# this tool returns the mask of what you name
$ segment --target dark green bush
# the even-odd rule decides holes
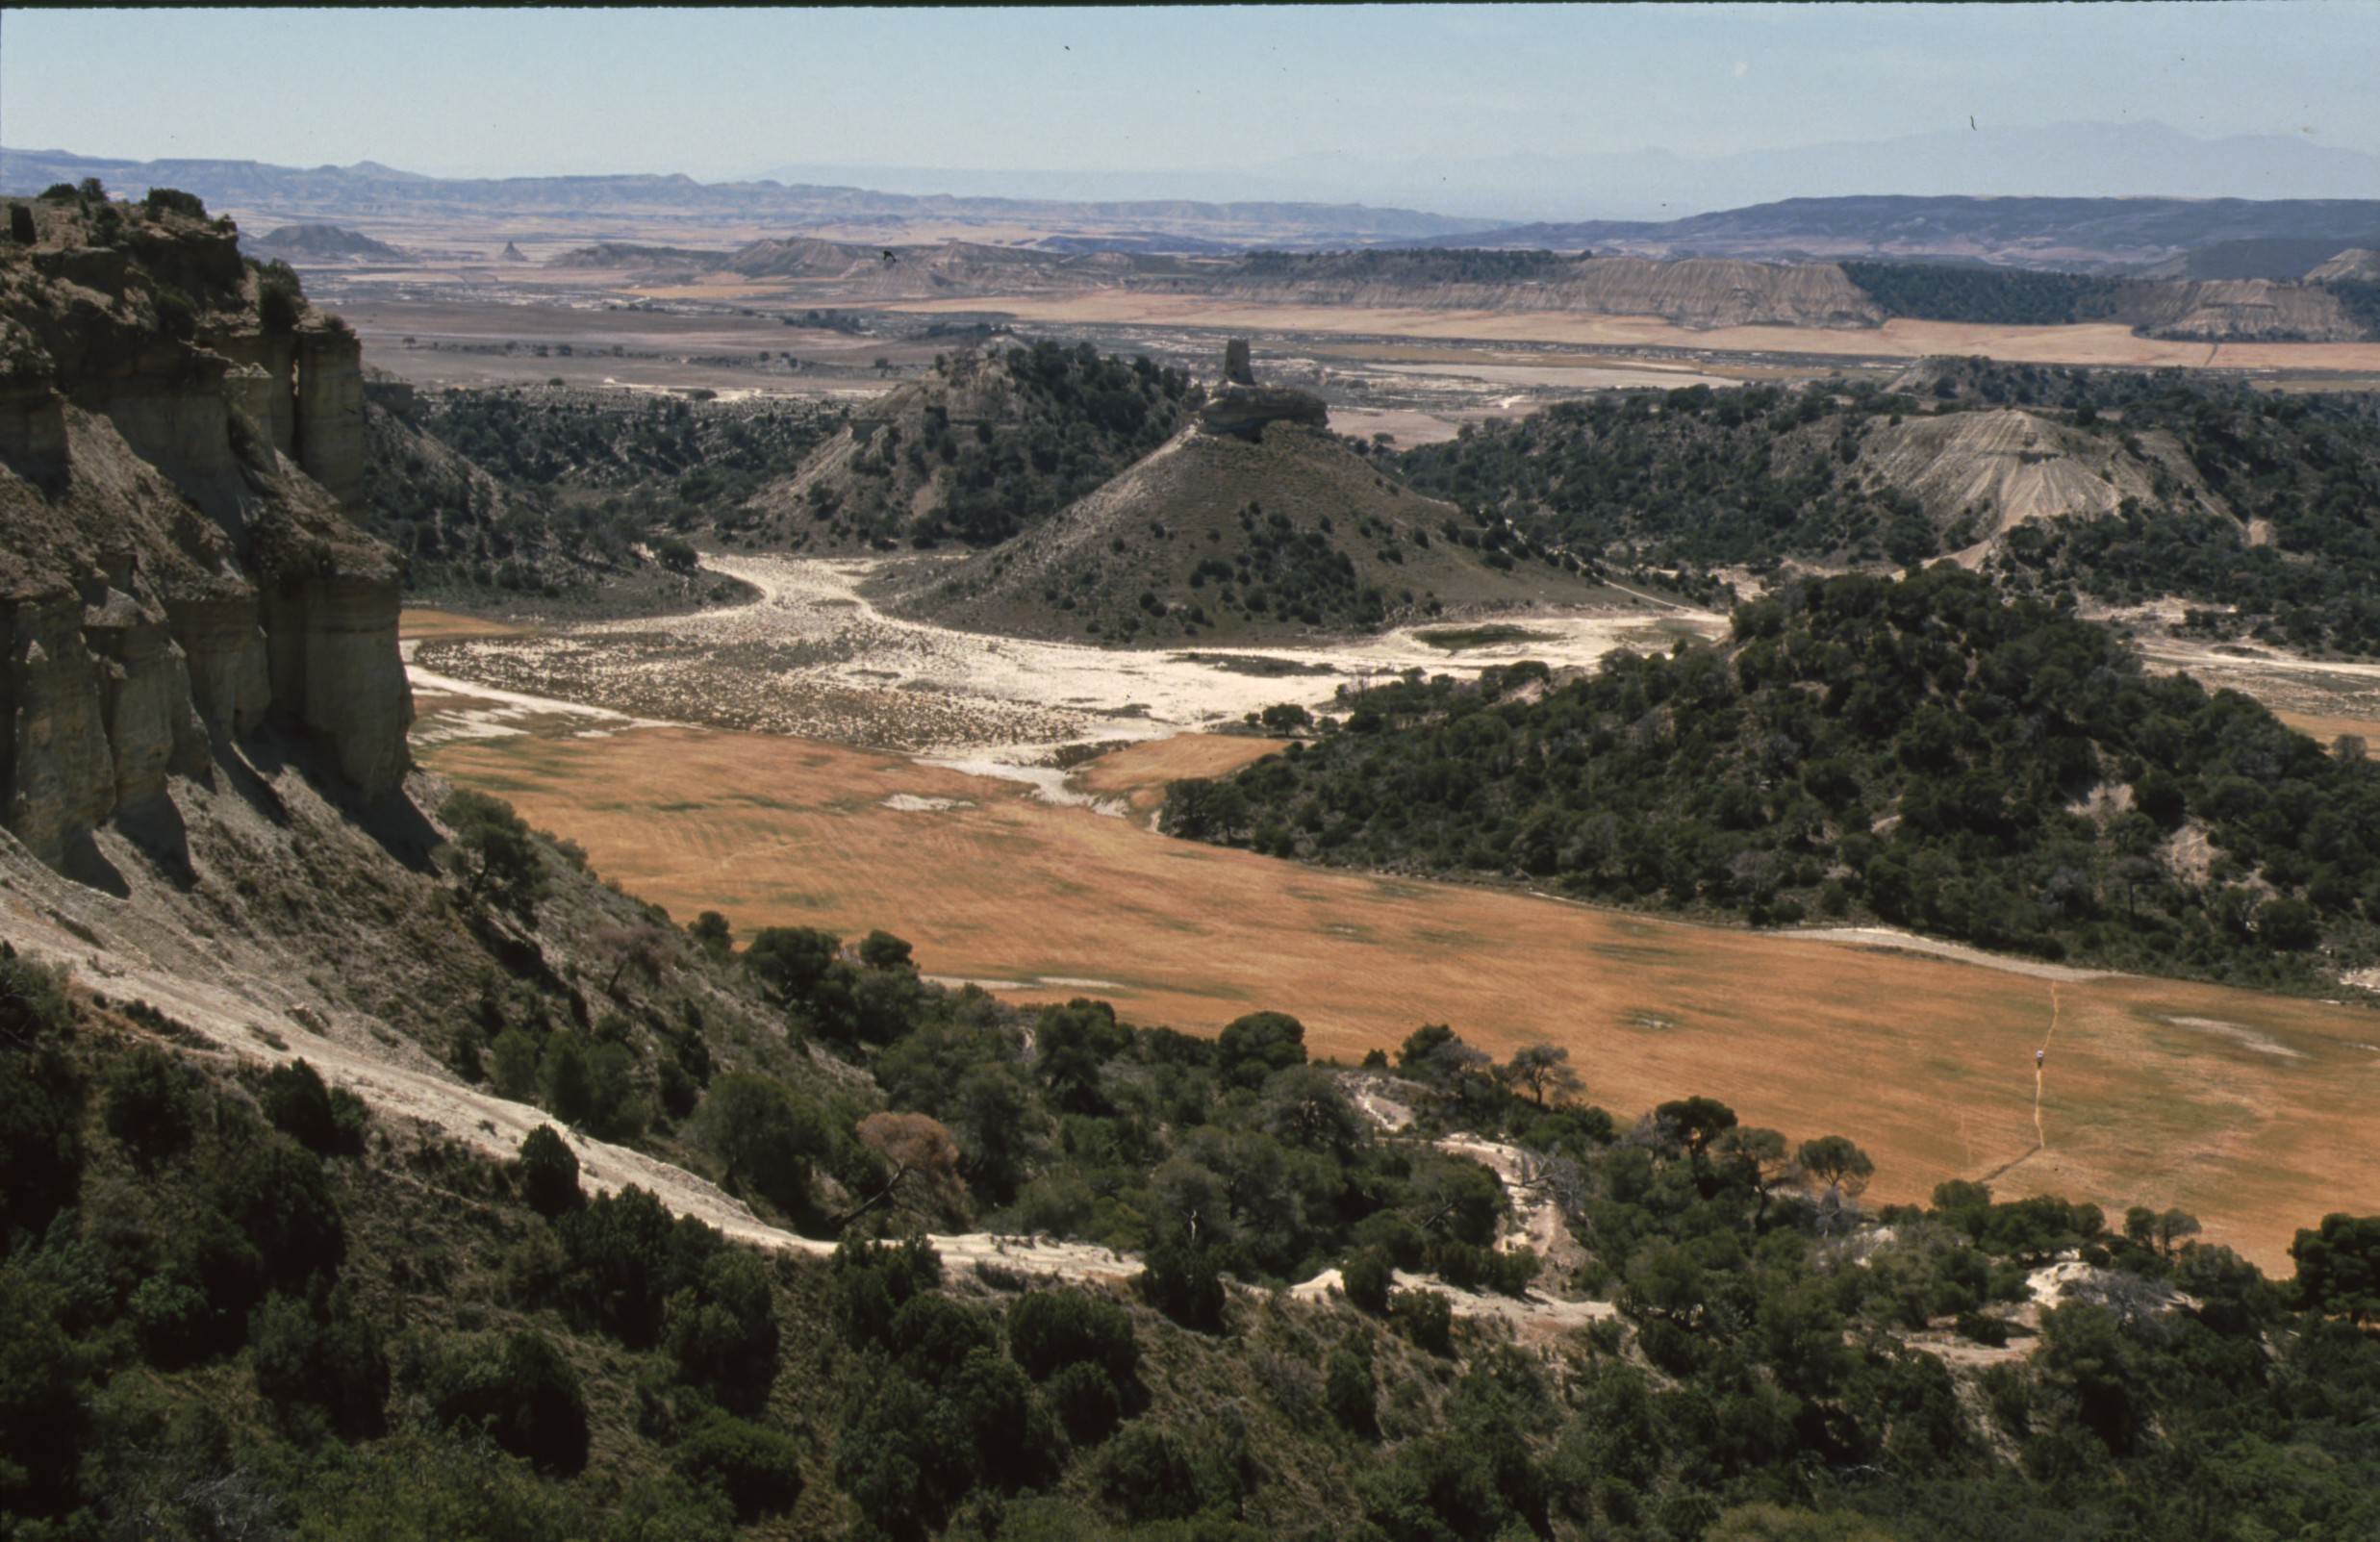
[[[889,1342],[895,1315],[911,1301],[941,1282],[942,1269],[938,1255],[921,1235],[898,1244],[881,1244],[850,1238],[839,1245],[831,1260],[829,1305],[831,1313],[847,1343],[855,1348]]]
[[[1208,1252],[1170,1241],[1152,1249],[1145,1254],[1143,1273],[1135,1278],[1136,1287],[1151,1305],[1183,1327],[1207,1332],[1220,1331],[1227,1294],[1218,1266]]]
[[[1350,1431],[1369,1438],[1377,1435],[1377,1390],[1369,1360],[1353,1347],[1344,1345],[1331,1352],[1325,1369],[1325,1403],[1334,1420]]]
[[[45,1215],[43,1195],[73,1190],[71,1183],[57,1191],[57,1175],[78,1170],[81,1159],[70,1114],[80,1107],[80,1084],[60,1052],[70,1020],[61,973],[21,957],[10,945],[0,941],[0,1076],[8,1077],[8,1097],[0,1098],[0,1213],[13,1225],[32,1225],[26,1217]]]
[[[689,1482],[716,1489],[727,1497],[740,1522],[747,1523],[790,1509],[802,1493],[798,1447],[783,1435],[722,1411],[714,1411],[688,1432],[671,1454],[675,1468]]]
[[[368,1113],[362,1100],[345,1088],[329,1089],[312,1066],[302,1058],[271,1069],[265,1077],[259,1100],[268,1122],[318,1155],[351,1155],[360,1152]]]
[[[1386,1251],[1379,1247],[1364,1247],[1351,1254],[1342,1268],[1342,1289],[1350,1302],[1366,1312],[1378,1315],[1387,1312],[1390,1294],[1394,1286],[1394,1265]]]
[[[169,213],[196,219],[207,218],[204,204],[198,196],[171,188],[152,187],[143,196],[140,207],[152,216]]]
[[[1051,1407],[1074,1445],[1086,1448],[1109,1437],[1125,1414],[1125,1398],[1108,1372],[1093,1360],[1080,1360],[1063,1366],[1047,1380],[1045,1392]]]
[[[316,1274],[336,1271],[345,1253],[343,1224],[316,1157],[290,1140],[276,1137],[258,1141],[231,1164],[216,1184],[216,1205],[254,1249],[269,1281],[294,1291]]]
[[[752,1073],[733,1073],[717,1078],[701,1104],[698,1116],[703,1138],[723,1166],[723,1181],[731,1192],[749,1191],[789,1214],[799,1218],[810,1212],[811,1161],[826,1152],[828,1140],[823,1119],[815,1106],[772,1077]]]
[[[1079,1362],[1097,1363],[1119,1388],[1131,1384],[1137,1373],[1138,1350],[1129,1316],[1119,1305],[1080,1291],[1038,1291],[1021,1296],[1008,1309],[1009,1349],[1022,1368],[1036,1380],[1045,1380],[1064,1367]]]
[[[1096,1467],[1096,1479],[1101,1498],[1133,1523],[1184,1519],[1198,1513],[1202,1503],[1198,1474],[1188,1452],[1170,1431],[1138,1422],[1120,1432],[1103,1450]]]
[[[666,1305],[661,1346],[675,1363],[677,1377],[734,1413],[757,1416],[778,1371],[779,1336],[767,1266],[750,1251],[725,1249],[703,1262],[697,1283],[672,1293]]]
[[[586,1200],[580,1185],[580,1165],[566,1142],[549,1125],[540,1125],[525,1137],[519,1150],[519,1162],[523,1197],[532,1208],[550,1218],[580,1206]]]
[[[553,1227],[568,1261],[555,1289],[564,1312],[579,1327],[605,1332],[637,1350],[657,1344],[664,1326],[667,1302],[679,1291],[700,1286],[703,1267],[724,1245],[718,1231],[692,1217],[672,1218],[651,1193],[632,1184],[554,1218]]]
[[[260,317],[268,333],[286,334],[294,331],[303,318],[305,302],[298,275],[285,263],[275,259],[265,266],[259,280]]]
[[[319,1311],[299,1299],[274,1294],[258,1311],[250,1327],[251,1357],[257,1387],[286,1429],[303,1436],[316,1420],[346,1440],[368,1438],[382,1432],[390,1372],[379,1336],[368,1322],[356,1316],[342,1293],[334,1292]]]
[[[110,1134],[126,1147],[141,1166],[148,1169],[190,1147],[193,1130],[189,1074],[175,1058],[154,1046],[140,1045],[114,1062],[102,1076],[106,1125]]]
[[[586,1409],[575,1371],[550,1339],[533,1329],[507,1335],[499,1344],[487,1335],[464,1336],[447,1341],[432,1372],[427,1390],[435,1416],[443,1423],[484,1427],[499,1446],[544,1472],[567,1476],[584,1468],[590,1444]]]
[[[1432,1353],[1447,1355],[1453,1352],[1451,1302],[1444,1293],[1426,1289],[1407,1289],[1395,1292],[1389,1300],[1388,1316],[1398,1330],[1417,1346]]]

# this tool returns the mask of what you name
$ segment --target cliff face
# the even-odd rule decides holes
[[[230,229],[192,215],[94,201],[34,201],[35,241],[0,240],[0,822],[44,861],[60,865],[101,822],[157,811],[177,777],[205,778],[268,722],[316,742],[338,772],[369,799],[393,792],[405,772],[411,703],[395,644],[399,569],[392,554],[347,524],[338,504],[361,489],[363,386],[357,341],[342,325],[306,308],[289,279],[242,264]]]
[[[2139,330],[2153,336],[2216,341],[2349,341],[2362,340],[2365,331],[2329,290],[2317,285],[2247,279],[2180,282],[2159,286],[2132,309],[2138,314],[2128,316]]]

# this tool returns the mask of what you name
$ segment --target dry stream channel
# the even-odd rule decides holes
[[[1228,726],[1276,702],[1329,710],[1342,686],[1353,691],[1409,670],[1463,673],[1526,657],[1558,670],[1585,669],[1617,648],[1664,649],[1680,635],[1717,636],[1725,618],[1648,600],[1641,609],[1532,613],[1401,628],[1364,639],[1304,645],[1127,650],[976,634],[884,614],[865,593],[881,561],[723,555],[705,566],[759,591],[752,603],[687,616],[586,623],[544,634],[408,642],[407,660],[426,710],[416,738],[425,744],[585,721],[570,731],[606,734],[645,723],[671,723],[824,740],[910,755],[937,766],[1029,783],[1053,801],[1089,801],[1067,788],[1064,767],[1095,749]],[[1444,646],[1453,635],[1498,625],[1515,635],[1481,645]]]

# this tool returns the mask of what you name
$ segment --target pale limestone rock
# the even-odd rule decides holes
[[[115,804],[116,775],[104,720],[101,670],[79,635],[80,604],[68,599],[14,606],[0,717],[5,717],[8,775],[6,823],[44,862],[62,862],[69,838],[108,816]]]
[[[168,604],[173,634],[186,655],[193,706],[205,723],[216,733],[236,738],[245,736],[265,720],[272,696],[266,637],[260,625],[258,601],[252,593],[234,597],[180,600]]]
[[[306,473],[344,503],[362,496],[365,451],[361,347],[352,334],[324,330],[301,334],[297,357],[296,458]]]
[[[410,689],[395,641],[400,591],[394,579],[326,578],[297,580],[265,595],[264,613],[274,707],[311,733],[330,751],[344,778],[374,799],[395,790],[410,765],[405,735],[414,716]]]

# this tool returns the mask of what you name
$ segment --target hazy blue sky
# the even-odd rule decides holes
[[[2339,148],[2380,152],[2380,3],[1887,7],[1858,6],[750,12],[10,12],[0,18],[0,142],[109,156],[251,158],[299,165],[369,160],[443,175],[683,170],[707,179],[794,163],[1094,170],[1242,167],[1305,155],[1475,157],[1657,148],[1696,155],[1989,126],[2159,120],[2194,135],[2288,134]]]

